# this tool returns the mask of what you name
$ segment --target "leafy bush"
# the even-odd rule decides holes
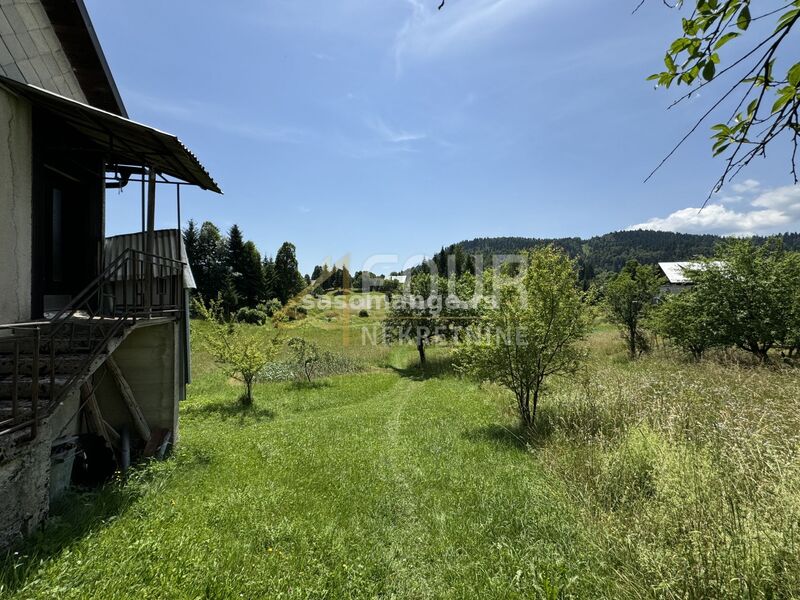
[[[257,309],[244,307],[238,310],[235,315],[235,320],[240,323],[246,323],[256,325],[264,325],[268,319],[268,315],[264,312]]]
[[[274,316],[277,312],[281,310],[282,306],[280,302],[277,298],[273,298],[266,302],[259,305],[258,309],[265,313],[270,317]]]
[[[690,353],[697,360],[701,359],[706,350],[718,343],[717,326],[717,319],[709,309],[709,303],[705,301],[700,292],[695,288],[681,293],[668,296],[663,299],[655,311],[651,322],[654,329],[659,333],[676,344],[679,348]]]

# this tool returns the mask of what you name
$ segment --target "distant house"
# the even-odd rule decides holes
[[[702,262],[692,261],[684,261],[682,262],[662,262],[658,263],[659,268],[667,279],[668,283],[661,286],[662,293],[678,293],[691,287],[694,283],[691,278],[691,272],[705,269],[707,264]],[[716,262],[711,264],[719,265],[723,263]]]
[[[180,187],[189,185],[220,193],[220,189],[194,155],[176,137],[129,119],[82,0],[7,0],[0,3],[0,144],[5,145],[0,154],[0,500],[0,548],[35,528],[47,514],[50,504],[74,478],[100,478],[137,457],[161,453],[177,435],[178,403],[184,396],[189,373],[185,291],[193,285],[178,230],[155,231],[156,191],[180,222]],[[141,219],[131,223],[131,234],[105,239],[106,189],[127,188],[123,201],[141,202]]]
[[[407,275],[390,275],[385,278],[391,281],[395,281],[399,283],[401,285],[405,285],[407,279]]]

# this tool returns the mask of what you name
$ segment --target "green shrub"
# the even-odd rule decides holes
[[[260,310],[252,308],[246,308],[246,307],[238,310],[235,315],[235,320],[240,323],[246,323],[256,325],[264,325],[267,321],[269,317],[266,313]]]
[[[277,312],[281,310],[282,306],[280,302],[277,298],[273,298],[266,302],[259,305],[258,308],[265,313],[270,317],[274,316]]]

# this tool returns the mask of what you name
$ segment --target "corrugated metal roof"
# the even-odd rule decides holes
[[[176,229],[163,229],[154,231],[154,254],[159,256],[177,261],[183,262],[184,266],[183,272],[184,288],[193,289],[197,288],[188,260],[185,245],[180,231]],[[124,234],[105,238],[105,266],[107,267],[128,248],[142,252],[146,252],[146,234],[140,232],[129,234]]]
[[[705,269],[708,263],[692,261],[686,261],[682,262],[663,262],[657,263],[671,284],[690,284],[692,281],[687,272],[692,271],[699,271]],[[720,266],[724,264],[718,260],[709,264]]]
[[[149,166],[157,172],[171,176],[204,189],[222,193],[219,187],[193,153],[189,151],[177,137],[153,128],[31,85],[0,76],[0,85],[30,101],[33,105],[54,115],[62,122],[78,131],[95,144],[107,163]]]

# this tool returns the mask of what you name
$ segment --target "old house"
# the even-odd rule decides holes
[[[49,507],[70,482],[98,479],[140,457],[162,453],[177,436],[178,402],[183,398],[189,373],[186,292],[193,284],[178,230],[154,231],[155,212],[166,203],[180,215],[180,186],[191,185],[215,192],[221,191],[193,154],[175,137],[129,119],[82,0],[8,0],[0,4],[0,303],[0,548],[35,528],[46,517]],[[105,239],[105,196],[107,188],[133,187],[143,218],[129,235]]]
[[[692,272],[702,271],[708,263],[695,261],[683,261],[681,262],[662,262],[658,263],[659,268],[667,280],[667,283],[661,286],[661,290],[662,294],[679,293],[690,288],[695,284],[692,280]],[[710,263],[718,266],[724,264],[718,261]]]

